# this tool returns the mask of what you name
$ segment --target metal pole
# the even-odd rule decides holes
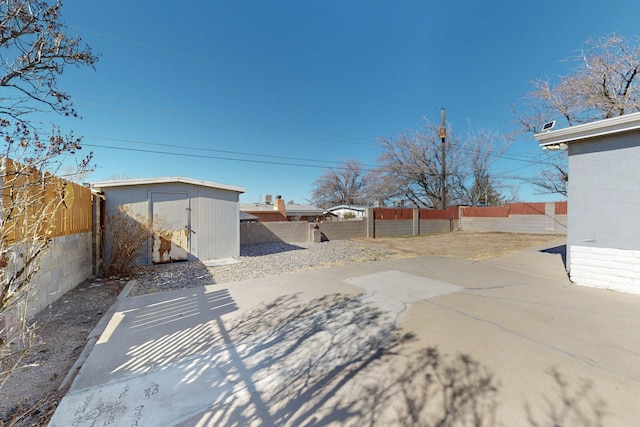
[[[446,186],[446,150],[445,141],[446,135],[445,112],[445,108],[441,108],[441,125],[439,133],[441,140],[441,157],[442,161],[441,178],[441,209],[447,209],[446,195],[447,197]]]

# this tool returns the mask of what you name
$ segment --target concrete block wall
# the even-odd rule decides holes
[[[533,233],[534,234],[567,234],[567,215],[556,215],[552,218],[546,215],[511,215],[508,217],[467,217],[463,216],[460,221],[460,228],[466,231],[489,232]]]
[[[81,282],[91,276],[93,272],[92,241],[92,232],[87,232],[53,238],[48,250],[43,254],[40,260],[40,269],[33,280],[35,284],[27,305],[27,312],[28,316],[34,315],[44,308],[56,301],[66,293],[74,288]]]
[[[309,228],[310,226],[308,222],[300,222],[291,221],[287,222],[270,222],[246,223],[240,224],[240,245],[253,244],[288,242],[305,242],[309,241]]]
[[[323,238],[330,240],[341,240],[367,237],[367,220],[350,220],[348,221],[329,221],[318,224],[321,234],[322,232]]]
[[[410,220],[379,220],[375,221],[374,230],[375,238],[409,236],[414,235],[414,222],[411,218]]]
[[[427,219],[423,219],[419,221],[419,233],[415,234],[436,234],[449,232],[458,230],[459,225],[459,221],[456,219],[450,220],[440,219],[442,220]]]

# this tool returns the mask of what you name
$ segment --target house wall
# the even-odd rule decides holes
[[[637,212],[640,202],[638,195],[638,184],[640,180],[640,132],[635,131],[577,141],[569,144],[569,164],[570,178],[568,191],[569,195],[567,253],[570,276],[576,283],[635,293],[640,293],[640,259],[638,255],[640,248],[640,229],[637,225]]]
[[[107,212],[113,212],[121,205],[128,207],[133,214],[140,214],[147,217],[151,215],[151,193],[187,193],[189,200],[189,208],[191,212],[191,228],[193,232],[190,237],[190,260],[199,259],[203,260],[235,256],[239,255],[240,237],[239,225],[238,192],[212,188],[183,183],[164,183],[133,186],[109,187],[102,189],[106,195]],[[144,255],[139,260],[139,264],[149,264],[151,260],[151,243],[147,242],[144,249]],[[109,255],[109,243],[106,241],[107,253],[107,260]],[[185,227],[187,224],[187,216],[185,212]]]

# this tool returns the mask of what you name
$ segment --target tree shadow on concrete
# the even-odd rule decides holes
[[[543,396],[544,407],[536,411],[528,401],[525,406],[528,421],[531,427],[544,427],[548,426],[559,427],[570,426],[593,427],[604,427],[604,418],[606,414],[606,403],[596,394],[591,382],[584,379],[570,380],[555,368],[551,368],[548,373],[554,381],[554,390],[547,395]],[[533,412],[542,413],[542,415],[537,415]]]
[[[283,242],[276,243],[252,244],[241,245],[240,250],[240,256],[249,257],[268,255],[284,252],[299,250],[304,250],[305,248],[295,245]]]
[[[216,400],[204,412],[186,422],[201,425],[230,426],[262,425],[266,426],[381,425],[449,426],[456,425],[492,426],[497,388],[493,375],[468,356],[444,357],[434,348],[427,348],[415,353],[407,348],[415,336],[400,331],[389,316],[364,298],[336,294],[305,302],[297,296],[282,297],[249,312],[228,328],[220,322],[221,336],[226,348],[224,357],[219,352],[214,363],[206,363],[224,374],[224,379],[214,379]],[[193,364],[190,369],[201,369]]]
[[[429,347],[418,352],[396,380],[402,400],[396,408],[398,425],[409,426],[451,426],[456,425],[467,426],[492,426],[496,424],[495,416],[497,404],[495,398],[500,387],[493,374],[485,367],[466,355],[460,354],[455,357],[445,357],[435,348]]]

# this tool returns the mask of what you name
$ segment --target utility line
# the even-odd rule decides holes
[[[182,149],[229,154],[279,159],[321,163],[341,165],[343,162],[305,158],[283,156],[255,153],[241,152],[235,151],[189,146],[144,141],[128,139],[122,139],[105,137],[90,135],[84,135],[85,138],[96,139],[100,139],[110,141],[132,143],[144,145]],[[364,166],[377,167],[376,165],[362,164]],[[90,144],[82,143],[82,145],[93,146]],[[123,149],[127,147],[119,147]]]
[[[327,165],[316,165],[274,161],[250,159],[244,159],[229,157],[184,153],[163,151],[111,146],[98,144],[82,143],[82,146],[118,150],[122,151],[137,152],[152,154],[156,154],[195,158],[200,158],[220,160],[265,164],[279,165],[301,167],[319,168],[326,169]],[[347,170],[348,168],[338,166],[334,167],[330,169],[336,169]],[[360,170],[366,171],[371,169],[364,168]]]

